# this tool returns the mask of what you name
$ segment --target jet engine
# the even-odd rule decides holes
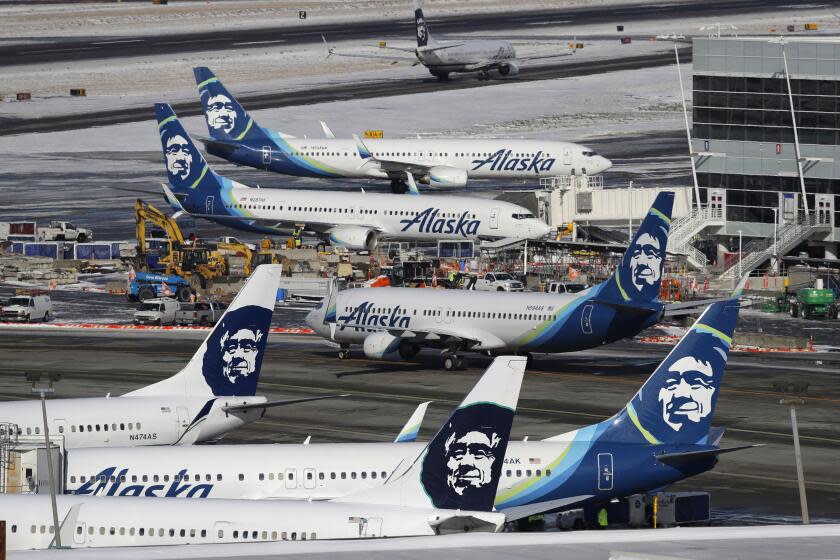
[[[375,230],[368,228],[349,226],[340,226],[328,230],[330,240],[331,244],[345,247],[349,250],[360,251],[371,251],[376,248],[378,241],[377,234]]]
[[[373,359],[381,359],[381,358],[410,360],[419,352],[420,348],[417,344],[408,340],[398,338],[386,332],[378,332],[365,338],[363,345],[364,352],[367,357]]]
[[[520,70],[518,65],[514,62],[508,62],[499,66],[498,71],[503,76],[514,76],[518,74]]]
[[[428,175],[424,177],[424,182],[433,187],[466,187],[468,178],[466,170],[462,169],[445,166],[435,166],[430,169]]]

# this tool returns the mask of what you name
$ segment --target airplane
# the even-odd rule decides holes
[[[465,532],[499,532],[507,519],[493,507],[525,368],[525,358],[505,356],[496,359],[428,444],[394,471],[384,484],[330,501],[240,500],[190,500],[123,497],[57,496],[60,545],[75,548],[171,545],[290,540],[342,539],[432,535]],[[8,550],[47,549],[54,540],[50,498],[44,495],[26,496],[0,495],[0,515],[6,522]]]
[[[155,107],[169,183],[162,185],[170,205],[179,212],[208,219],[233,228],[266,234],[278,234],[300,225],[326,242],[355,251],[372,251],[382,239],[439,241],[444,240],[472,240],[502,238],[538,239],[548,234],[551,228],[525,208],[501,201],[458,196],[398,196],[378,193],[251,188],[216,174],[207,164],[169,105],[156,103]]]
[[[541,440],[510,441],[494,506],[510,520],[554,510],[571,509],[590,503],[599,504],[634,494],[650,492],[715,468],[719,455],[750,447],[721,447],[724,429],[711,427],[738,315],[740,287],[730,298],[710,305],[618,414],[603,421]],[[382,485],[423,450],[423,443],[320,443],[316,444],[270,444],[195,446],[172,449],[112,449],[105,453],[92,449],[68,451],[63,492],[84,496],[166,496],[179,498],[328,500]]]
[[[503,77],[514,76],[519,74],[521,63],[533,60],[556,58],[573,55],[574,50],[552,54],[523,57],[517,56],[513,45],[508,41],[495,39],[467,40],[460,40],[456,42],[438,42],[431,35],[423,13],[421,1],[416,0],[414,13],[417,46],[413,48],[391,47],[380,43],[380,48],[412,53],[414,57],[400,56],[340,53],[328,45],[325,37],[322,38],[327,48],[328,57],[334,55],[343,57],[391,60],[395,62],[410,62],[414,65],[421,64],[428,69],[430,73],[441,81],[447,81],[451,73],[478,73],[479,80],[489,80],[491,71],[495,71]]]
[[[495,179],[514,180],[559,176],[597,174],[611,168],[611,162],[588,147],[568,142],[524,139],[443,138],[411,139],[406,138],[382,139],[337,138],[325,123],[321,122],[326,138],[299,138],[261,127],[207,67],[196,67],[194,71],[203,111],[211,139],[202,139],[208,153],[238,164],[289,175],[312,177],[372,178],[390,180],[392,191],[399,193],[407,192],[410,186],[406,179],[409,173],[416,182],[436,188],[465,187],[471,179]]]
[[[230,431],[261,418],[267,408],[323,398],[313,397],[269,402],[266,397],[255,395],[280,277],[280,265],[261,265],[254,273],[187,365],[174,376],[117,397],[66,398],[49,400],[47,426],[50,433],[63,439],[65,449],[92,447],[184,445],[216,439]],[[36,400],[0,402],[0,420],[5,423],[1,430],[16,430],[18,436],[43,436],[42,403]]]
[[[659,193],[614,273],[607,281],[580,292],[567,294],[451,290],[430,290],[419,295],[416,288],[364,288],[339,291],[334,289],[306,316],[306,322],[317,334],[340,345],[339,359],[349,358],[351,345],[362,345],[365,356],[375,359],[388,358],[411,359],[424,347],[442,350],[444,369],[451,370],[465,366],[461,352],[514,353],[532,353],[558,353],[582,350],[633,336],[671,314],[687,314],[708,304],[710,300],[665,305],[658,300],[675,193],[666,191]]]

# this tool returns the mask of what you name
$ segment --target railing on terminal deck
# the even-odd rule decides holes
[[[727,261],[725,269],[719,277],[723,279],[730,279],[751,271],[764,261],[776,254],[783,255],[800,243],[809,238],[813,233],[830,230],[831,226],[830,222],[823,213],[800,211],[795,222],[786,225],[778,229],[775,237],[754,240],[742,247],[734,259]]]
[[[539,180],[540,187],[545,190],[570,189],[602,189],[604,185],[603,175],[569,175],[565,176],[541,177]]]
[[[714,207],[694,208],[687,214],[674,219],[671,224],[669,235],[668,252],[687,256],[689,262],[694,268],[703,269],[707,266],[708,260],[705,254],[695,248],[692,243],[694,237],[708,227],[725,225],[724,208],[719,206]]]

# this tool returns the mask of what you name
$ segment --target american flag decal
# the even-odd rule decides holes
[[[534,465],[540,465],[541,463],[541,459],[539,458],[529,458],[529,464]]]

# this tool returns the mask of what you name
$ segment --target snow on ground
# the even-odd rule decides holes
[[[314,25],[361,21],[402,20],[411,23],[413,10],[410,0],[374,0],[362,1],[340,0],[208,0],[204,1],[179,1],[163,6],[139,3],[40,5],[5,5],[0,15],[0,43],[23,43],[57,38],[100,36],[104,39],[139,35],[170,35],[215,30],[220,32],[245,29],[281,27],[304,28]],[[504,0],[426,0],[422,7],[431,27],[436,17],[475,13],[508,12],[564,8],[575,8],[637,4],[639,0],[522,0],[512,4]],[[307,10],[307,19],[301,20],[298,16],[299,10]],[[673,3],[666,0],[652,0],[648,4]]]
[[[349,100],[312,105],[253,111],[253,116],[263,126],[299,136],[322,136],[317,120],[325,120],[337,135],[346,137],[367,129],[382,129],[388,137],[417,135],[536,137],[578,140],[620,134],[636,134],[646,131],[679,129],[682,125],[682,113],[675,65],[646,69],[525,83],[512,82],[501,85],[471,89],[467,95],[457,90],[369,99]],[[151,122],[151,109],[150,121],[122,124],[79,131],[27,134],[0,138],[0,153],[4,154],[4,168],[6,172],[25,171],[31,154],[42,153],[102,152],[105,161],[112,152],[160,151],[159,139]],[[193,136],[206,136],[207,130],[203,117],[185,117],[184,124]],[[60,168],[61,155],[53,163]]]
[[[268,44],[265,48],[183,54],[174,57],[168,56],[131,57],[113,61],[82,61],[71,64],[60,63],[4,68],[4,86],[9,102],[0,104],[0,115],[25,118],[142,106],[163,100],[172,102],[197,100],[192,67],[209,66],[231,91],[238,95],[296,90],[369,80],[406,79],[433,79],[425,68],[405,63],[335,56],[327,57],[324,45],[305,45],[289,47]],[[572,56],[542,60],[541,64],[603,60],[618,57],[637,56],[673,49],[670,42],[644,41],[622,47],[617,41],[592,41]],[[330,42],[339,53],[380,55],[376,49],[354,43]],[[559,42],[535,45],[526,51],[537,56],[566,52],[567,47]],[[15,102],[13,96],[16,91],[32,92],[33,101]],[[86,87],[88,97],[69,97],[69,88]],[[475,76],[464,75],[453,79],[476,80]]]

